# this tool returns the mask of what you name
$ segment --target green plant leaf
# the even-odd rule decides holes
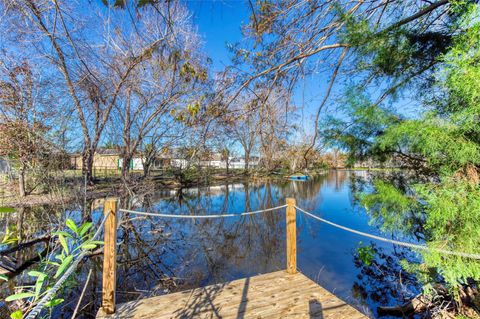
[[[75,223],[72,219],[67,219],[66,222],[67,227],[71,229],[74,233],[78,235],[78,229]]]
[[[85,223],[78,229],[79,233],[80,237],[81,236],[85,235],[92,226],[93,224],[90,222],[86,222],[88,223]]]
[[[62,263],[57,270],[56,274],[55,274],[54,278],[57,278],[62,274],[72,261],[73,260],[73,256],[71,254],[64,259]]]
[[[85,250],[90,250],[96,248],[97,246],[96,244],[88,243],[88,242],[83,244],[82,243],[81,248]]]
[[[47,274],[37,271],[33,270],[29,272],[28,271],[28,275],[34,277],[44,277],[44,279],[47,275]]]
[[[2,274],[0,274],[0,280],[7,281],[9,280],[7,276]]]
[[[65,300],[61,298],[56,298],[58,299],[54,299],[50,301],[45,304],[46,307],[54,307],[60,304]]]
[[[22,319],[23,317],[23,312],[22,310],[18,310],[10,314],[10,318],[13,319]]]
[[[89,241],[89,243],[93,243],[99,245],[103,245],[104,243],[104,241],[95,240],[93,241]]]
[[[69,252],[68,245],[66,240],[64,236],[61,234],[59,234],[58,237],[61,244],[64,250],[68,255]]]
[[[34,297],[35,295],[34,293],[30,292],[23,292],[25,293],[20,293],[9,296],[5,298],[5,301],[9,302],[11,301],[28,298],[30,297]]]
[[[43,284],[47,275],[44,273],[36,271],[30,271],[28,274],[33,277],[38,277],[35,286],[35,294],[36,298],[40,295]]]
[[[65,237],[72,238],[72,235],[67,232],[63,231],[55,231],[57,232],[53,232],[52,234],[58,236],[61,234],[62,235]]]

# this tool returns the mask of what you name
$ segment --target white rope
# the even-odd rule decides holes
[[[419,245],[411,243],[403,242],[382,237],[370,234],[349,228],[332,222],[324,219],[320,217],[306,211],[296,206],[295,206],[298,210],[307,215],[315,219],[330,225],[337,228],[362,236],[393,244],[397,245],[416,249],[432,251],[449,255],[453,255],[468,258],[480,260],[480,255],[453,251],[429,247],[424,245]]]
[[[49,289],[45,295],[41,299],[29,313],[25,319],[33,319],[37,317],[48,302],[54,297],[57,292],[62,286],[63,284],[69,277],[78,266],[81,261],[86,255],[89,251],[84,249],[78,256],[77,258],[72,264],[64,273],[51,289]],[[102,221],[97,230],[91,239],[92,241],[97,239],[100,234],[100,232],[103,227],[107,217],[109,216],[110,212],[104,216]]]
[[[206,215],[193,215],[171,214],[155,213],[130,210],[123,209],[119,209],[120,212],[142,215],[158,217],[175,218],[197,219],[204,218],[215,218],[236,217],[241,216],[252,215],[261,213],[266,212],[278,210],[287,207],[287,205],[284,205],[271,208],[260,210],[248,212],[238,213],[216,214]]]

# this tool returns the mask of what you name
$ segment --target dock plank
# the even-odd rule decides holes
[[[118,305],[114,315],[105,315],[101,309],[97,315],[97,319],[103,319],[124,318],[129,319],[160,318],[257,318],[311,318],[332,319],[336,318],[355,319],[369,318],[360,312],[300,273],[288,274],[285,270],[233,281],[156,297],[147,298]]]

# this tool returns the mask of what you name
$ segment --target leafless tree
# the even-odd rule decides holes
[[[228,113],[223,119],[227,134],[237,141],[242,147],[244,152],[245,168],[247,172],[250,168],[250,159],[253,153],[258,146],[259,136],[260,130],[262,125],[260,116],[258,111],[258,103],[260,102],[257,98],[246,95],[236,101],[231,107],[235,107],[235,110]]]
[[[53,132],[48,125],[55,113],[48,109],[44,95],[46,86],[50,85],[49,81],[44,81],[31,66],[28,61],[17,61],[6,55],[2,55],[0,59],[0,156],[5,156],[13,163],[18,175],[19,196],[23,197],[27,194],[26,177],[28,172],[38,171],[45,166],[53,166],[53,156],[56,150],[52,143],[47,138],[47,133]],[[47,94],[50,103],[56,100]]]
[[[141,66],[132,71],[130,76],[119,95],[119,99],[113,110],[112,130],[122,136],[121,147],[123,164],[122,169],[122,176],[127,181],[129,169],[128,164],[141,149],[145,137],[149,136],[151,140],[159,142],[159,135],[164,137],[174,124],[183,125],[183,118],[177,115],[185,110],[193,115],[198,111],[194,106],[201,97],[201,88],[207,81],[206,70],[199,52],[199,39],[190,21],[190,17],[187,10],[181,5],[153,9],[149,7],[144,10],[142,18],[137,21],[132,21],[133,26],[124,28],[128,31],[122,33],[118,32],[110,37],[114,57],[114,62],[110,67],[114,69],[120,68],[130,57],[143,55],[142,48],[149,47],[148,56],[143,59]],[[145,164],[150,164],[151,156]],[[165,16],[169,16],[169,21],[165,20]],[[123,18],[118,23],[125,23]],[[110,23],[115,27],[115,20]],[[161,15],[158,10],[164,10]]]
[[[342,78],[352,80],[350,71],[357,70],[356,77],[363,85],[374,84],[377,98],[376,103],[380,103],[413,80],[422,77],[434,68],[437,62],[430,57],[438,53],[456,31],[451,22],[455,14],[451,9],[450,2],[446,0],[432,1],[419,0],[369,1],[358,0],[350,1],[308,1],[296,0],[284,1],[271,0],[257,2],[249,1],[251,10],[250,22],[245,28],[245,35],[251,38],[253,42],[252,47],[236,47],[237,58],[252,67],[242,69],[242,81],[230,100],[231,104],[244,90],[253,90],[259,81],[267,83],[273,88],[281,83],[292,90],[298,87],[299,81],[315,74],[325,79],[323,93],[313,118],[314,126],[309,147],[305,149],[305,159],[318,141],[318,124],[322,114],[335,96],[335,84]],[[369,46],[385,42],[388,36],[393,40],[398,36],[404,36],[418,48],[418,63],[412,61],[402,64],[403,68],[393,76],[387,72],[373,67]],[[361,22],[365,28],[358,28]],[[363,60],[357,60],[360,55]]]
[[[100,8],[90,3],[92,13],[86,17],[80,14],[76,3],[56,1],[42,1],[16,0],[14,1],[2,1],[2,10],[7,13],[2,21],[3,31],[9,31],[12,46],[17,45],[17,50],[25,49],[36,54],[37,60],[43,62],[50,73],[56,71],[63,79],[64,91],[68,93],[68,99],[73,107],[76,121],[82,134],[82,156],[83,170],[87,180],[93,184],[92,168],[95,152],[100,144],[113,110],[125,101],[127,86],[132,84],[147,72],[146,64],[152,62],[160,63],[155,67],[159,70],[169,64],[154,58],[156,54],[164,57],[176,58],[173,46],[168,54],[163,51],[171,41],[181,37],[183,44],[189,43],[194,35],[183,30],[175,31],[177,24],[173,24],[170,15],[180,11],[183,7],[177,3],[157,4],[153,7],[137,8],[137,15],[146,14],[145,22],[134,21],[139,17],[133,18],[128,10],[107,14],[104,7]],[[148,106],[150,116],[144,119],[143,135],[152,126],[157,114],[166,110],[152,97],[144,93],[142,104]],[[172,73],[178,74],[184,72],[184,76],[190,75],[194,67],[189,68],[183,63],[180,69]],[[148,23],[153,29],[151,33],[144,28],[140,33],[138,27]],[[130,94],[138,92],[141,85],[137,83],[137,90],[129,89]],[[150,80],[154,80],[156,73],[150,73]],[[184,21],[188,18],[184,12],[181,17]],[[135,101],[140,101],[140,95],[135,95]],[[157,111],[152,111],[152,104],[156,105]],[[184,48],[184,53],[188,51],[188,46]]]

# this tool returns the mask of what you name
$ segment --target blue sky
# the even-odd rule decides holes
[[[193,16],[193,22],[197,25],[199,33],[203,39],[204,43],[204,51],[213,61],[213,72],[220,71],[230,63],[230,53],[226,47],[227,43],[242,42],[241,25],[249,22],[250,8],[248,2],[241,0],[194,0],[185,2]],[[299,117],[298,121],[299,127],[303,129],[305,134],[312,134],[315,113],[323,98],[331,75],[331,71],[314,74],[299,81],[295,90],[292,102],[299,108],[298,113]],[[400,98],[395,105],[400,108],[401,112],[405,115],[412,117],[412,112],[418,112],[418,105],[412,104],[410,98]],[[341,95],[349,84],[349,80],[344,81],[337,79],[331,97]],[[336,112],[333,106],[334,99],[330,98],[326,105],[329,113],[335,112],[338,116],[343,116]],[[374,96],[379,93],[374,91],[384,89],[378,87],[371,92]]]
[[[211,1],[186,1],[187,5],[193,16],[193,21],[197,25],[199,33],[203,39],[204,43],[204,51],[213,60],[212,69],[213,73],[221,70],[230,63],[230,53],[226,46],[229,43],[242,42],[241,24],[248,23],[250,11],[249,5],[247,1],[235,0],[213,0]],[[299,121],[300,127],[304,128],[307,133],[310,133],[313,123],[313,116],[316,108],[320,102],[324,88],[328,78],[318,75],[304,80],[299,83],[294,95],[293,102],[299,107],[303,107],[298,112],[300,117]]]
[[[202,37],[204,41],[204,48],[206,53],[213,61],[213,71],[219,71],[229,64],[230,58],[230,54],[226,47],[227,43],[232,43],[241,42],[242,39],[241,28],[242,23],[248,22],[249,14],[248,3],[244,1],[188,1],[187,5],[193,16],[194,23],[197,25],[199,33]]]

